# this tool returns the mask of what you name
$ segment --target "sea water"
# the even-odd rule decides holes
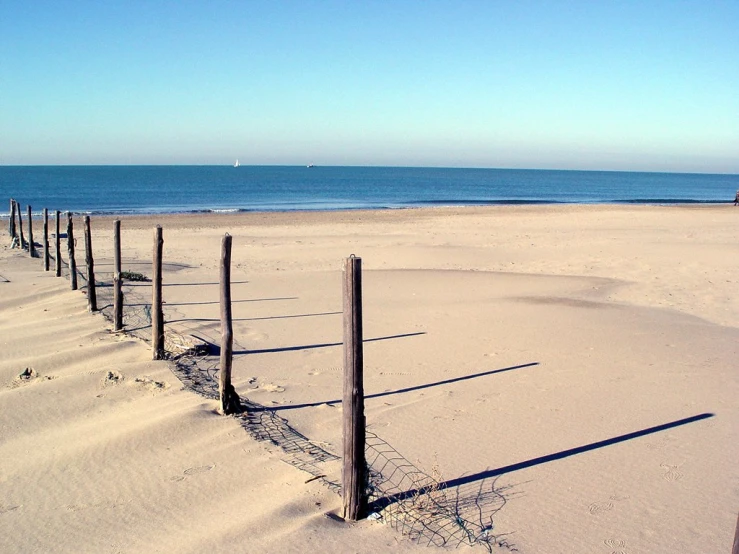
[[[23,206],[32,205],[34,213],[44,209],[103,214],[181,213],[211,211],[276,211],[483,205],[489,204],[606,203],[664,204],[732,202],[739,187],[739,175],[543,170],[382,167],[228,166],[0,166],[0,190],[7,201],[0,203],[0,215],[8,215],[8,198],[14,198]]]

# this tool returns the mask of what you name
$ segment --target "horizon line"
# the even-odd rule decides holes
[[[230,167],[235,169],[254,167],[275,167],[316,169],[317,168],[367,168],[424,169],[478,170],[523,171],[607,173],[640,173],[663,174],[709,175],[739,176],[739,173],[715,171],[681,171],[614,169],[543,168],[476,166],[413,165],[378,165],[344,164],[340,165],[326,164],[239,164],[238,168],[234,167],[232,163],[114,163],[85,164],[75,163],[62,163],[60,164],[0,164],[0,168],[53,167],[88,167],[92,168],[113,167]]]

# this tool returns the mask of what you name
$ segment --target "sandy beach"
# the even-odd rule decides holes
[[[178,215],[122,218],[123,269],[151,275],[152,229],[159,223],[164,229],[164,312],[168,334],[220,343],[218,278],[221,236],[233,235],[234,386],[239,394],[261,408],[248,419],[219,415],[207,389],[216,367],[187,373],[170,361],[152,361],[146,320],[127,320],[128,334],[115,334],[102,314],[88,314],[85,295],[11,245],[5,228],[0,253],[0,531],[3,552],[269,552],[426,552],[427,545],[477,543],[471,550],[539,554],[657,554],[730,552],[739,508],[739,209],[729,205],[676,207],[572,205],[413,209],[370,211]],[[342,362],[342,263],[351,253],[363,258],[366,417],[374,454],[393,459],[398,488],[427,476],[440,486],[407,509],[377,504],[377,518],[352,524],[340,521],[341,500],[332,484],[340,481]],[[100,279],[111,273],[113,217],[93,218],[93,245]],[[141,308],[151,298],[150,283],[129,283],[127,301]],[[447,508],[463,513],[464,526],[428,522]],[[82,233],[78,234],[78,265],[85,266]]]

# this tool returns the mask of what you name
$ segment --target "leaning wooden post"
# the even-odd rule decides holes
[[[114,220],[114,251],[113,300],[113,330],[117,332],[123,328],[123,299],[121,287],[121,251],[120,220]]]
[[[343,417],[343,457],[342,480],[343,518],[354,522],[365,515],[367,501],[366,494],[365,430],[363,376],[362,296],[361,287],[361,259],[353,256],[345,260],[343,293],[344,353]]]
[[[17,237],[17,233],[15,221],[16,215],[16,203],[14,199],[11,199],[10,208],[10,221],[9,225],[11,240],[12,241]]]
[[[55,233],[55,276],[57,277],[61,277],[61,249],[60,226],[60,211],[56,209],[55,214]]]
[[[48,209],[44,207],[43,212],[43,237],[44,259],[44,270],[49,271],[50,267],[49,244],[48,221]]]
[[[154,360],[160,360],[164,358],[164,327],[162,301],[162,257],[163,245],[162,226],[156,226],[154,234],[153,261],[153,278],[152,287],[153,291],[151,312],[152,322],[152,355]]]
[[[93,253],[92,244],[90,218],[89,214],[84,216],[85,240],[86,266],[87,272],[87,285],[88,309],[91,313],[97,311],[97,303],[95,282]]]
[[[18,224],[19,244],[22,250],[25,246],[25,241],[23,231],[22,219],[21,208],[20,204],[16,202],[16,209],[18,220]]]
[[[241,408],[240,399],[231,383],[233,348],[232,308],[231,303],[231,280],[230,273],[232,237],[227,232],[222,240],[220,267],[220,295],[221,341],[219,385],[220,407],[223,414],[230,414],[239,412]]]
[[[28,247],[30,257],[35,257],[36,252],[35,247],[33,236],[32,219],[32,209],[31,205],[27,205],[28,230],[28,239],[29,249]]]
[[[71,211],[67,211],[67,217],[68,221],[67,226],[67,242],[69,262],[70,280],[71,290],[78,290],[77,275],[77,271],[75,257],[75,246],[73,232],[73,216]]]

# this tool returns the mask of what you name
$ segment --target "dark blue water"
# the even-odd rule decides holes
[[[51,210],[119,214],[218,211],[271,211],[417,207],[421,206],[550,203],[620,203],[661,204],[730,202],[739,188],[739,175],[725,175],[544,170],[364,167],[204,166],[1,166],[0,171],[0,214],[7,215],[9,197],[15,198],[24,206],[31,204],[35,213],[45,207]]]

